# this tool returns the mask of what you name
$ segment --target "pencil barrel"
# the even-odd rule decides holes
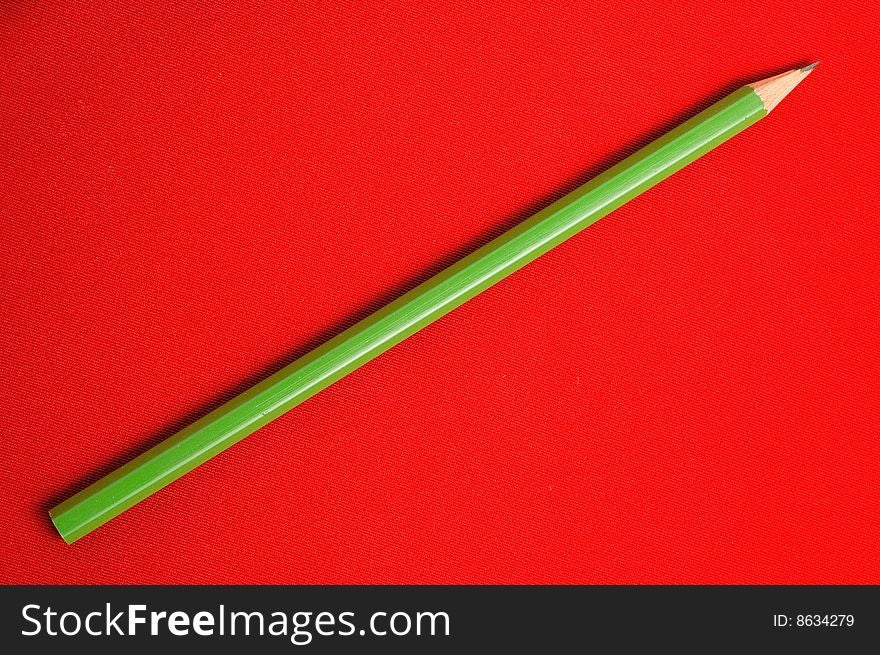
[[[715,104],[440,273],[235,398],[50,510],[51,519],[65,541],[72,543],[382,353],[659,182],[766,115],[764,105],[750,87],[744,87]]]

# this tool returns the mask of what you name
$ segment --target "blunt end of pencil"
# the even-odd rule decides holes
[[[821,63],[817,61],[807,66],[796,69],[762,80],[753,83],[749,85],[759,97],[763,103],[767,112],[771,111],[804,79]]]
[[[62,514],[59,510],[59,506],[57,506],[48,511],[50,520],[58,533],[68,546],[78,539],[81,535],[72,533],[65,525],[63,519]]]

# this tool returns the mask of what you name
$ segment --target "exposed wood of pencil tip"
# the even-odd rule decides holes
[[[791,70],[775,76],[749,84],[760,98],[768,112],[772,111],[787,94],[792,90],[821,63],[817,61],[803,68]]]

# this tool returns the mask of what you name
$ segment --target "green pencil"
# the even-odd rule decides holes
[[[528,263],[767,115],[818,64],[812,64],[742,87],[559,200],[281,370],[50,510],[51,518],[65,542],[72,543],[232,445]]]

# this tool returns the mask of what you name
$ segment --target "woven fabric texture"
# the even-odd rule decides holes
[[[551,1],[505,3],[332,3],[6,2],[0,10],[0,274],[0,480],[5,528],[0,533],[0,582],[83,583],[880,583],[880,196],[877,192],[880,110],[876,88],[879,5],[866,1],[613,3]],[[735,87],[816,59],[824,63],[765,120],[550,253],[71,547],[63,544],[46,517],[48,508],[373,310]]]

